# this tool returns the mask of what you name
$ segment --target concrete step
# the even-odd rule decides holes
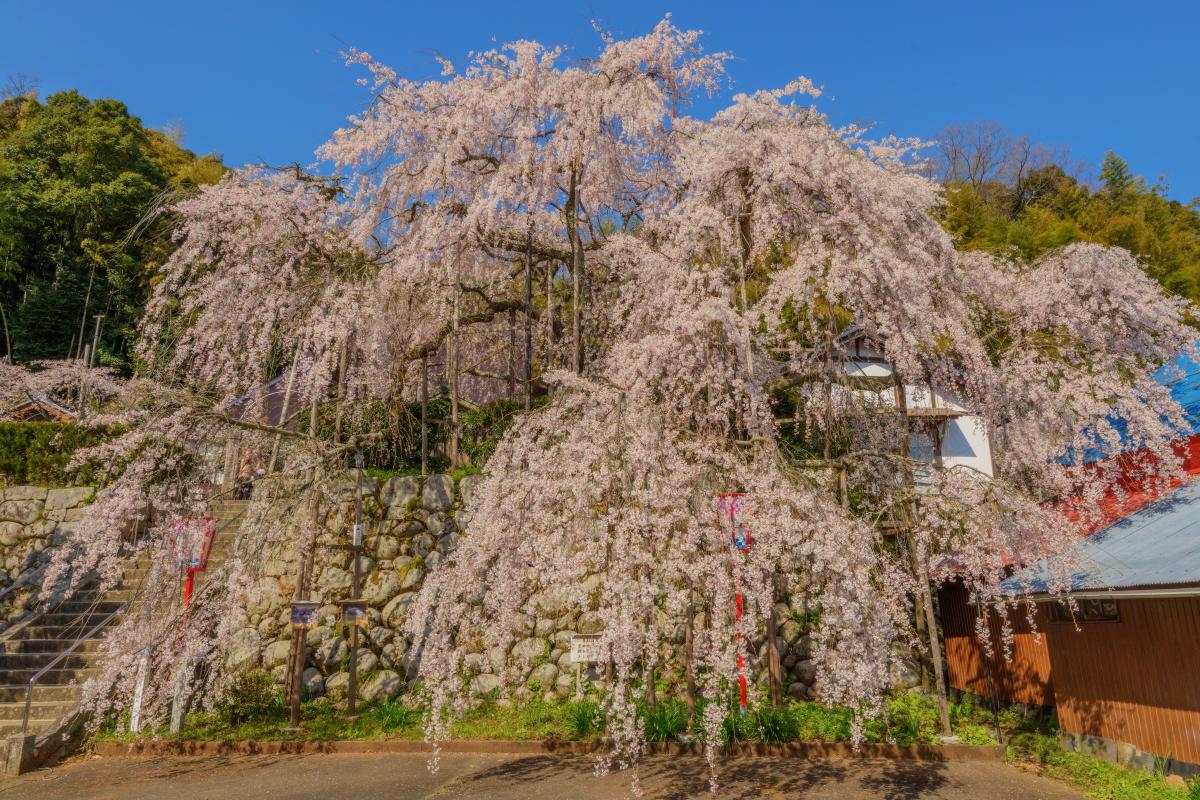
[[[61,718],[54,718],[34,719],[31,715],[26,732],[34,734],[39,734],[50,729]],[[11,721],[0,721],[0,737],[21,733],[22,729],[22,720],[19,719]]]
[[[76,709],[77,703],[69,701],[44,701],[34,702],[31,706],[31,718],[35,717],[43,719],[53,718],[58,719]],[[6,702],[0,703],[0,720],[6,721],[15,720],[20,721],[24,713],[25,704],[22,700],[18,702]]]
[[[33,698],[35,703],[46,701],[67,701],[78,703],[82,690],[82,684],[66,685],[39,684],[33,686]],[[6,685],[0,687],[0,703],[13,702],[24,703],[28,689],[28,685]]]
[[[35,623],[17,631],[13,639],[37,639],[41,640],[48,639],[65,640],[69,643],[74,641],[89,630],[90,626],[71,625],[67,626],[50,626]]]
[[[55,686],[66,686],[74,684],[81,684],[100,672],[99,668],[61,668],[57,666],[42,674],[38,681],[38,685]],[[0,684],[7,685],[27,685],[29,680],[37,674],[39,669],[0,669]]]
[[[79,616],[85,614],[106,614],[119,609],[123,606],[125,601],[119,600],[90,600],[78,601],[72,600],[64,603],[52,609],[52,613]]]
[[[0,640],[0,658],[5,654],[33,654],[56,653],[66,649],[73,643],[74,639],[47,639],[30,638],[20,639]],[[97,650],[102,642],[101,638],[94,638],[80,643],[74,652],[93,652]]]
[[[54,612],[42,615],[36,622],[40,625],[48,626],[81,627],[84,631],[105,620],[112,612],[107,611],[103,612],[94,612],[81,614],[77,613],[64,613]]]
[[[42,653],[0,653],[0,671],[19,669],[39,669],[45,666],[59,656],[60,652],[46,652]],[[82,652],[75,651],[62,657],[58,665],[65,669],[78,669],[92,667],[98,663],[101,653],[94,651]]]

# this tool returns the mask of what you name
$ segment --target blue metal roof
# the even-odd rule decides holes
[[[1186,355],[1181,355],[1168,365],[1160,369],[1155,376],[1159,383],[1171,387],[1172,398],[1183,408],[1191,425],[1191,433],[1200,433],[1200,365]]]
[[[1070,577],[1072,591],[1115,588],[1122,589],[1200,583],[1200,480],[1193,480],[1169,496],[1146,506],[1082,540],[1077,548],[1081,570]],[[1004,593],[1021,594],[1025,583],[1032,580],[1032,593],[1047,592],[1047,579],[1055,573],[1052,559],[1031,566],[1003,583]]]
[[[1183,410],[1186,420],[1185,425],[1176,431],[1181,438],[1200,433],[1200,365],[1187,354],[1183,353],[1156,371],[1153,376],[1157,383],[1170,388],[1172,397]],[[1110,415],[1106,421],[1120,433],[1121,444],[1114,449],[1099,446],[1086,449],[1081,453],[1069,450],[1059,459],[1061,463],[1070,464],[1078,461],[1088,463],[1108,458],[1120,452],[1136,450],[1144,446],[1144,442],[1129,440],[1126,434],[1126,422],[1118,416]]]

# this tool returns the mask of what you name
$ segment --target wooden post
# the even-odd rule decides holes
[[[772,707],[778,708],[782,701],[782,669],[779,650],[776,644],[777,636],[777,622],[775,618],[774,606],[776,598],[774,574],[767,576],[771,583],[771,596],[772,604],[767,613],[767,635],[768,643],[767,647],[768,661],[769,694]]]
[[[428,472],[428,354],[423,354],[421,358],[421,380],[420,411],[421,443],[420,447],[421,475],[426,476]]]
[[[319,493],[317,489],[317,473],[314,468],[308,513],[311,529],[309,545],[302,553],[297,583],[294,594],[295,600],[308,600],[309,584],[314,565],[319,514]],[[306,643],[306,631],[295,628],[292,632],[292,644],[290,656],[291,669],[290,716],[290,730],[299,730],[301,718],[301,705]]]
[[[930,580],[926,559],[919,556],[912,541],[910,529],[907,535],[909,539],[908,551],[917,591],[922,606],[935,682],[935,687],[943,736],[952,736],[952,730],[949,718],[945,679],[937,623],[930,588]],[[894,380],[896,387],[896,400],[901,424],[906,487],[912,489],[914,484],[910,462],[911,454],[911,433],[907,410],[906,391],[898,371],[893,367]],[[915,510],[909,509],[910,521],[915,521]]]
[[[694,584],[689,589],[689,601],[687,613],[685,632],[685,667],[687,687],[688,727],[689,732],[695,729],[695,708],[696,704],[695,689],[694,654],[694,619],[695,615]]]
[[[643,679],[645,684],[647,704],[649,708],[653,709],[657,706],[656,688],[655,683],[656,679],[655,670],[652,657],[656,654],[649,654],[652,656],[645,660],[643,672]],[[654,611],[651,609],[647,611],[646,620],[647,630],[652,625],[654,621],[653,617]],[[645,574],[648,581],[650,577],[650,569],[647,565]]]

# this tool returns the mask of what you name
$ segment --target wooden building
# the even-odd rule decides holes
[[[1024,583],[1031,581],[1037,606],[1034,631],[1014,614],[1012,660],[988,659],[975,636],[975,611],[960,588],[946,586],[941,596],[950,686],[986,697],[994,694],[1004,701],[1056,707],[1063,746],[1149,769],[1157,762],[1169,772],[1186,776],[1200,774],[1200,481],[1195,479],[1081,540],[1076,557],[1080,568],[1071,576],[1071,594],[1078,606],[1071,609],[1046,594],[1053,564],[1035,564],[1007,581],[1006,589],[1018,596]],[[991,614],[993,641],[999,642],[999,621]]]
[[[77,413],[72,409],[48,397],[39,396],[34,397],[10,407],[0,410],[0,421],[7,422],[41,422],[45,421],[62,422],[74,422],[77,418]]]

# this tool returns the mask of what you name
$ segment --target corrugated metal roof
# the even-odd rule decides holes
[[[1112,588],[1121,589],[1200,583],[1200,480],[1193,480],[1169,496],[1148,505],[1082,540],[1078,547],[1079,563],[1087,566],[1071,576],[1071,588],[1075,591]],[[1047,580],[1054,572],[1053,560],[1037,563],[1004,582],[1005,593],[1019,594],[1031,579],[1033,593],[1047,592]]]

